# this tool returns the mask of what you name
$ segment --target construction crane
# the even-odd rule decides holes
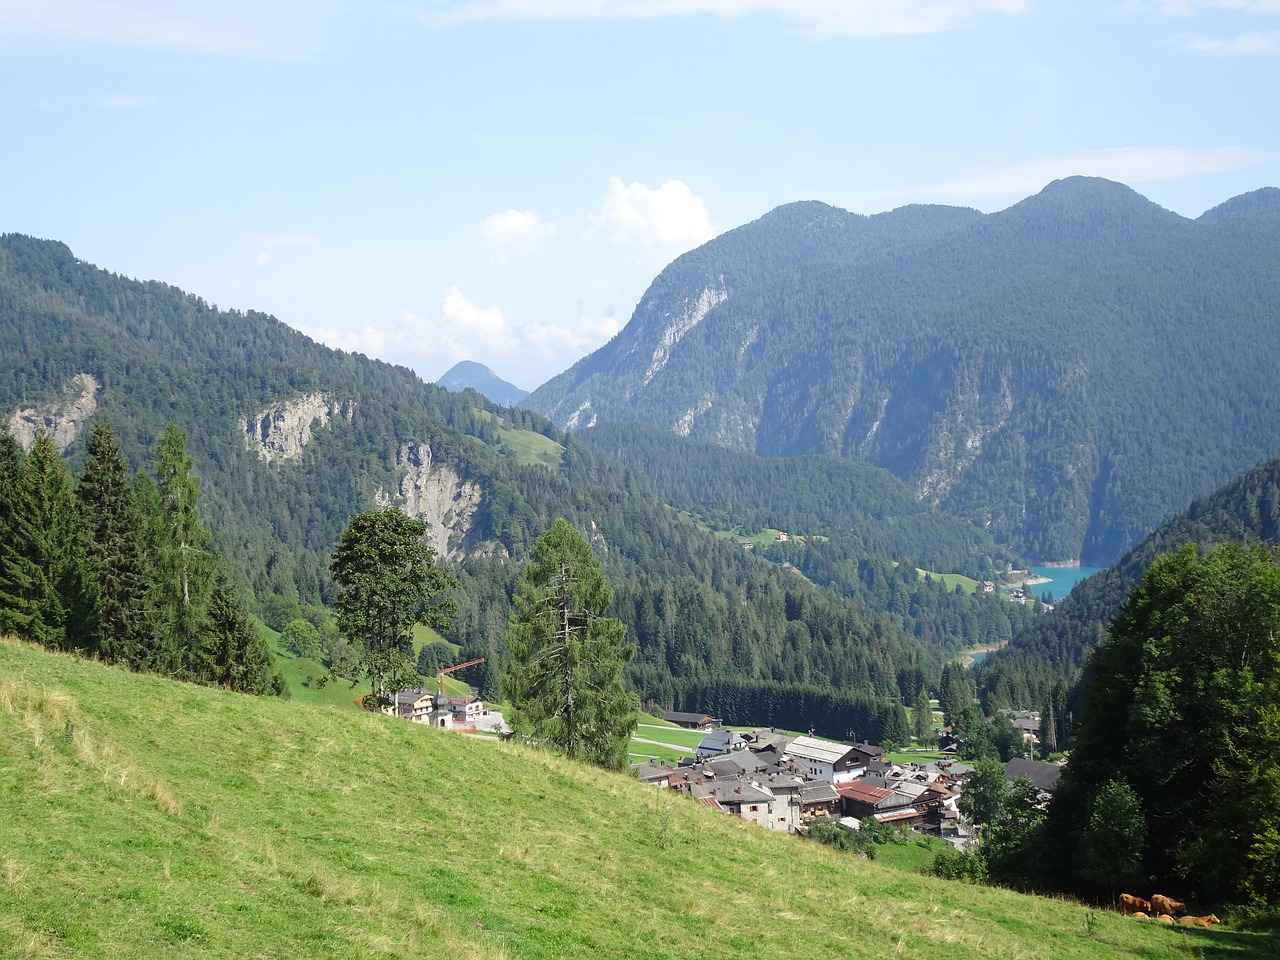
[[[485,658],[479,658],[449,667],[439,667],[437,671],[438,688],[437,693],[437,703],[439,704],[445,701],[443,686],[445,674],[451,673],[465,668],[485,662]]]

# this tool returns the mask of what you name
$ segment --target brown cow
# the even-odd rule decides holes
[[[1207,927],[1221,922],[1215,915],[1211,914],[1202,916],[1184,916],[1178,919],[1177,923],[1190,926]]]
[[[1152,911],[1159,914],[1168,914],[1172,916],[1179,916],[1187,913],[1186,904],[1158,894],[1153,894],[1151,901]]]
[[[1130,914],[1139,911],[1149,913],[1151,910],[1151,903],[1141,898],[1125,893],[1121,893],[1118,898],[1118,909],[1123,914]]]
[[[1155,917],[1156,920],[1163,923],[1171,924],[1175,923],[1174,919],[1171,915],[1162,913]]]
[[[1142,911],[1135,911],[1131,916],[1136,919],[1149,919],[1148,914]]]

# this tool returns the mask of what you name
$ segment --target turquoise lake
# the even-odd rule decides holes
[[[1046,592],[1051,593],[1055,602],[1066,597],[1075,585],[1089,576],[1106,568],[1080,566],[1076,567],[1047,567],[1033,566],[1032,571],[1036,576],[1049,578],[1052,582],[1033,585],[1033,593],[1037,599]]]

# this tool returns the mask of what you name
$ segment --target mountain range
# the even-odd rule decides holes
[[[428,521],[434,550],[460,573],[459,617],[447,637],[467,654],[500,663],[513,582],[534,541],[560,515],[588,534],[616,591],[613,608],[639,646],[628,679],[648,703],[732,714],[765,710],[791,728],[857,714],[864,735],[895,728],[902,708],[960,649],[1016,637],[1006,663],[1005,697],[1024,701],[1043,690],[1044,662],[1014,668],[1015,651],[1035,645],[1031,612],[922,571],[995,579],[1025,556],[1108,555],[1280,444],[1273,328],[1280,298],[1280,190],[1256,191],[1189,222],[1106,180],[1056,183],[1001,215],[923,206],[865,219],[816,203],[790,204],[679,259],[657,278],[622,335],[513,408],[423,382],[412,371],[321,346],[264,313],[219,310],[171,285],[120,278],[77,259],[64,244],[10,234],[0,237],[0,411],[24,445],[45,428],[78,469],[89,419],[106,416],[135,470],[144,464],[170,421],[185,434],[202,483],[201,512],[259,612],[331,602],[330,553],[353,512],[392,504]],[[563,429],[531,409],[574,380],[599,397],[578,403]],[[1050,645],[1057,677],[1078,668],[1096,623]],[[703,412],[648,426],[638,414],[685,402],[701,380]],[[849,441],[872,393],[884,400],[864,444]],[[803,716],[781,717],[778,704],[802,705]]]
[[[144,466],[169,422],[183,433],[203,490],[199,506],[221,552],[262,615],[331,603],[330,554],[353,513],[391,504],[428,521],[432,546],[459,574],[458,617],[446,638],[487,663],[474,683],[492,693],[493,671],[506,652],[503,641],[515,579],[535,540],[560,515],[589,535],[616,593],[613,607],[639,648],[628,677],[642,698],[657,705],[716,709],[725,717],[765,710],[790,728],[815,726],[843,736],[853,715],[863,736],[875,736],[904,720],[901,708],[961,647],[1009,635],[1013,613],[998,603],[956,594],[937,580],[919,578],[912,556],[927,544],[929,555],[976,575],[1003,556],[987,534],[923,506],[888,472],[868,468],[860,482],[832,486],[849,516],[875,516],[882,528],[873,543],[859,542],[828,504],[823,515],[844,560],[857,556],[858,581],[828,586],[798,572],[803,564],[745,549],[727,531],[673,508],[653,480],[524,409],[498,407],[472,390],[457,394],[420,380],[412,371],[321,346],[268,315],[218,309],[173,286],[118,277],[77,259],[64,244],[11,234],[0,238],[0,403],[10,430],[28,445],[37,430],[47,429],[77,471],[83,463],[86,425],[105,416],[133,468]]]
[[[1280,189],[1268,188],[1234,198],[1192,220],[1163,209],[1120,183],[1080,177],[1059,181],[999,214],[941,206],[911,206],[875,216],[859,216],[815,201],[785,205],[678,258],[653,281],[623,332],[521,401],[568,430],[611,421],[639,422],[735,450],[776,457],[810,454],[836,455],[884,467],[908,483],[918,499],[971,521],[1013,551],[1040,561],[1077,559],[1104,566],[1193,498],[1280,451],[1280,338],[1275,337],[1280,295]]]

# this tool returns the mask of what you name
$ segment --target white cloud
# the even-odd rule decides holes
[[[532,252],[541,242],[554,236],[559,228],[555,223],[543,220],[539,213],[532,211],[520,211],[509,209],[502,213],[494,214],[481,221],[479,228],[480,235],[488,247],[490,258],[497,263],[505,263],[513,256]]]
[[[326,344],[350,350],[355,349],[391,362],[407,363],[407,355],[433,359],[483,359],[510,354],[518,348],[519,342],[502,309],[496,306],[481,307],[468,299],[457,286],[445,290],[438,315],[425,315],[403,308],[398,311],[394,322],[382,328],[367,326],[356,332],[336,335],[336,342],[324,338]],[[302,328],[312,336],[317,334]]]
[[[1201,36],[1193,36],[1186,39],[1185,47],[1195,51],[1227,56],[1270,54],[1280,53],[1280,29],[1270,31],[1254,31],[1229,37]]]
[[[504,352],[515,347],[516,343],[503,310],[497,306],[481,307],[466,298],[458,287],[454,286],[446,291],[441,307],[442,314],[448,335],[468,344],[478,344],[485,352],[494,351]]]
[[[1275,155],[1249,148],[1233,147],[1199,149],[1174,147],[1136,148],[1107,149],[1042,157],[1002,169],[944,181],[922,188],[925,193],[956,198],[1024,196],[1038,191],[1053,180],[1077,175],[1101,177],[1128,184],[1170,181],[1205,174],[1249,168],[1273,160]]]
[[[156,105],[159,101],[157,97],[151,96],[123,95],[111,95],[102,98],[101,104],[110,108],[130,108],[151,106]]]
[[[523,328],[521,332],[522,339],[532,351],[545,358],[561,358],[563,368],[605,343],[620,331],[623,324],[615,314],[609,314],[602,316],[582,315],[575,325],[563,325],[532,323]]]
[[[624,184],[620,177],[610,177],[608,192],[597,213],[591,215],[588,236],[603,235],[615,246],[630,253],[640,261],[655,256],[665,259],[681,254],[713,238],[719,228],[712,226],[704,201],[679,180],[667,181],[655,189],[638,182]]]
[[[1183,17],[1190,16],[1202,10],[1223,10],[1255,14],[1280,13],[1280,0],[1130,0],[1130,8],[1141,10],[1154,9],[1163,15]]]
[[[375,358],[384,358],[388,337],[384,331],[371,325],[365,325],[358,329],[351,330],[332,327],[311,327],[298,324],[297,329],[314,340],[332,348],[351,352],[362,353]]]
[[[542,21],[598,19],[645,19],[706,13],[728,19],[754,15],[773,16],[798,26],[802,32],[817,37],[863,37],[936,33],[957,29],[977,18],[988,14],[1017,15],[1030,8],[1030,0],[437,0],[422,16],[427,25],[442,27],[489,20]]]
[[[269,4],[248,0],[185,0],[181,5],[164,0],[36,0],[0,0],[0,38],[35,37],[219,55],[294,59],[314,55],[322,45],[307,35],[324,12],[335,5],[334,0],[275,0]]]
[[[532,371],[546,366],[553,373],[564,369],[617,334],[623,325],[619,317],[611,313],[598,316],[582,313],[576,321],[562,324],[535,321],[512,323],[500,307],[475,305],[456,285],[445,291],[438,314],[426,315],[401,307],[391,321],[380,326],[366,325],[357,329],[298,326],[302,332],[327,346],[421,369],[444,363],[450,365],[464,359],[475,360],[496,368],[518,363],[529,379]]]
[[[454,361],[475,358],[464,332],[457,330],[439,316],[424,316],[402,307],[397,314],[397,325],[390,331],[389,338],[395,347],[395,362],[406,362],[403,354],[407,352],[431,359],[447,358]]]
[[[271,255],[265,252],[259,252],[254,259],[255,266],[259,268],[265,268],[271,261]]]

